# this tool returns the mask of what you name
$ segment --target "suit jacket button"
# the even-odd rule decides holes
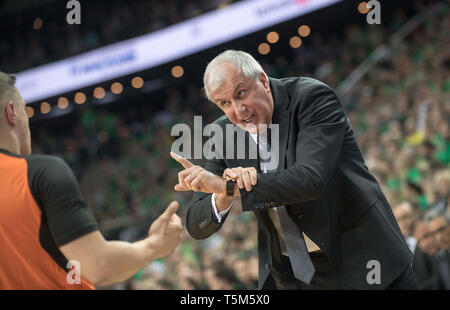
[[[270,268],[270,264],[265,264],[264,266],[266,270],[269,270]]]

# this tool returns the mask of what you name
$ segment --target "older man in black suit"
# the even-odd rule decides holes
[[[204,239],[218,231],[224,223],[235,198],[240,199],[243,211],[253,211],[258,221],[259,285],[261,289],[417,289],[417,284],[411,268],[412,257],[389,206],[378,184],[366,167],[349,122],[334,91],[319,81],[309,78],[292,78],[276,79],[268,78],[259,64],[252,56],[245,52],[229,50],[224,52],[211,61],[205,71],[204,84],[207,97],[226,114],[215,122],[224,132],[232,126],[238,134],[243,132],[245,139],[241,143],[235,135],[223,135],[222,144],[215,145],[214,156],[207,158],[205,168],[192,165],[189,161],[171,152],[171,155],[186,168],[178,174],[179,182],[174,189],[180,191],[191,190],[195,192],[187,214],[187,229],[195,239]],[[272,127],[272,134],[266,126]],[[242,150],[245,156],[238,156]]]
[[[414,208],[410,203],[405,201],[395,206],[393,212],[402,233],[407,243],[409,248],[413,254],[413,269],[420,289],[427,290],[434,290],[440,288],[440,278],[437,266],[432,257],[423,252],[417,244],[418,240],[412,236],[412,233],[416,224],[417,218],[417,213]]]

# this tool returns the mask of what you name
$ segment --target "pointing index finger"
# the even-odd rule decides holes
[[[179,163],[186,169],[192,167],[193,165],[190,161],[179,155],[173,152],[170,152],[171,157],[174,159]]]

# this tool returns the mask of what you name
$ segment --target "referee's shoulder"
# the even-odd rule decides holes
[[[43,171],[43,170],[57,173],[71,168],[69,166],[62,158],[52,155],[46,155],[38,154],[36,155],[31,155],[25,156],[30,169],[36,170]]]

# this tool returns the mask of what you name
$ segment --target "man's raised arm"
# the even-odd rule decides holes
[[[173,188],[177,191],[188,191],[190,190],[195,192],[187,213],[186,225],[189,233],[194,239],[203,239],[208,237],[220,229],[228,214],[225,210],[229,209],[233,197],[226,197],[226,181],[221,177],[226,167],[223,161],[215,159],[206,161],[205,168],[194,165],[188,160],[172,152],[169,154],[184,167],[183,171],[179,172],[178,177],[179,183]],[[216,213],[222,213],[223,217],[219,215]],[[235,193],[238,194],[237,188]]]

